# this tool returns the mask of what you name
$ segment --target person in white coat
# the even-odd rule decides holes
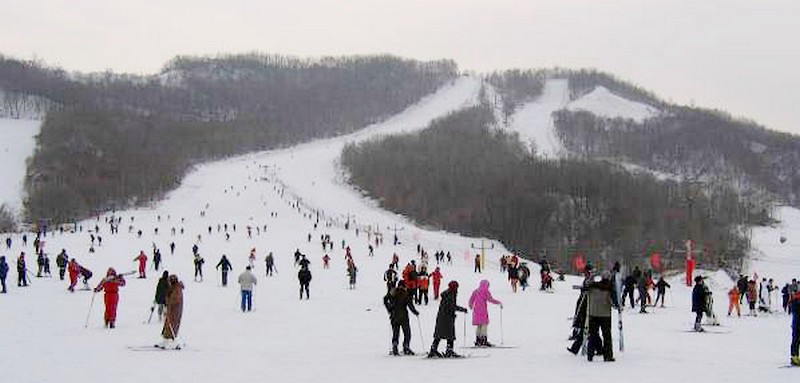
[[[252,310],[252,292],[254,287],[257,283],[257,279],[251,270],[251,266],[247,266],[245,271],[240,274],[238,278],[238,282],[241,287],[241,308],[243,312]]]

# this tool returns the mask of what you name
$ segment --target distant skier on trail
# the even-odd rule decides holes
[[[440,289],[441,281],[443,278],[443,276],[441,272],[440,267],[436,267],[434,271],[430,276],[433,282],[434,300],[438,300],[439,298],[439,293]]]
[[[159,321],[161,321],[166,310],[168,289],[169,287],[169,274],[167,270],[164,270],[162,276],[158,281],[155,292],[154,303],[157,307],[158,317]],[[152,310],[151,313],[152,316]]]
[[[203,274],[202,267],[204,263],[204,259],[201,257],[199,253],[195,253],[194,256],[193,262],[194,266],[194,281],[198,282],[198,277],[200,282],[204,281],[203,280]]]
[[[435,328],[432,345],[428,355],[429,358],[436,357],[455,358],[459,358],[462,356],[454,352],[453,348],[456,337],[455,327],[456,311],[467,313],[467,309],[457,305],[457,292],[459,285],[457,281],[452,281],[448,283],[448,289],[441,294],[441,299],[437,315]],[[447,347],[444,354],[438,353],[438,346],[441,339],[447,340]]]
[[[146,265],[147,259],[148,259],[143,250],[142,250],[138,256],[134,257],[133,261],[138,261],[139,264],[138,269],[138,279],[142,279],[146,278]]]
[[[661,307],[664,308],[664,301],[666,292],[666,288],[671,288],[671,285],[664,280],[663,276],[660,276],[655,286],[657,292],[655,301],[653,303],[654,307],[658,305],[659,299],[661,300]]]
[[[217,269],[221,269],[221,282],[223,287],[227,286],[228,273],[232,268],[231,264],[224,253],[222,257],[218,263],[215,268]]]
[[[102,291],[105,291],[104,298],[105,307],[104,318],[105,327],[115,329],[115,324],[119,295],[118,291],[120,286],[125,286],[126,282],[122,275],[118,275],[113,268],[108,268],[106,276],[98,285],[94,290],[95,293]]]
[[[63,250],[57,255],[56,259],[56,263],[59,270],[59,279],[63,281],[65,276],[65,274],[69,259],[65,249],[61,249]]]
[[[4,293],[3,294],[7,293],[6,280],[9,269],[9,267],[7,263],[6,262],[6,257],[4,256],[0,256],[0,285],[2,286],[2,290],[0,290],[0,293]]]
[[[410,329],[408,313],[409,310],[416,316],[420,315],[413,304],[412,298],[406,289],[405,284],[401,279],[393,289],[384,296],[383,302],[389,314],[390,322],[392,329],[392,346],[391,355],[399,356],[398,348],[399,334],[401,327],[403,332],[403,355],[414,355],[414,353],[410,348],[411,333]]]
[[[18,287],[28,287],[27,275],[27,271],[25,259],[25,253],[21,252],[17,260],[18,283]]]
[[[299,270],[298,274],[298,278],[300,286],[300,300],[304,299],[303,298],[303,292],[305,291],[307,301],[310,298],[309,293],[309,287],[312,276],[310,271],[307,265]]]
[[[795,291],[791,297],[789,303],[791,307],[792,317],[792,335],[790,349],[791,361],[791,365],[796,366],[800,366],[800,291]]]
[[[477,326],[476,331],[476,337],[475,346],[482,347],[491,347],[495,346],[488,341],[488,326],[489,322],[488,303],[499,305],[502,311],[503,306],[501,301],[494,299],[489,289],[489,281],[484,279],[480,281],[479,287],[474,290],[469,300],[469,307],[472,311],[473,317],[473,325]]]

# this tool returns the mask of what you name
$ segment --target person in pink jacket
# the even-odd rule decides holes
[[[473,325],[477,326],[475,346],[480,347],[493,347],[493,344],[489,343],[487,337],[488,333],[487,328],[489,323],[488,308],[488,302],[499,305],[502,310],[502,302],[498,300],[494,299],[489,289],[489,280],[482,280],[476,290],[474,290],[469,300],[469,306],[473,314]]]

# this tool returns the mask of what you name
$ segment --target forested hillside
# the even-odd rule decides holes
[[[0,90],[19,98],[32,97],[49,101],[36,152],[29,170],[27,211],[29,220],[48,219],[57,222],[76,219],[100,211],[145,203],[162,195],[176,186],[185,172],[195,163],[256,150],[280,147],[312,139],[347,133],[401,111],[457,75],[457,66],[451,61],[421,62],[388,56],[345,57],[314,59],[300,59],[274,55],[249,54],[217,57],[179,57],[168,63],[159,75],[137,76],[111,73],[89,74],[71,74],[36,63],[0,57]]]
[[[493,118],[490,107],[485,105],[461,111],[438,121],[418,134],[389,138],[348,147],[343,151],[342,160],[352,183],[380,202],[383,207],[406,215],[423,224],[469,235],[497,238],[510,248],[537,259],[543,255],[565,268],[577,253],[600,263],[624,258],[632,264],[642,264],[651,250],[663,252],[667,261],[684,257],[671,252],[681,247],[686,238],[694,238],[704,251],[701,262],[734,264],[743,257],[750,244],[737,225],[759,221],[764,217],[746,210],[732,190],[722,187],[716,188],[708,194],[700,192],[693,184],[658,179],[646,174],[635,175],[618,166],[602,162],[567,159],[552,161],[529,156],[515,135],[490,129]]]

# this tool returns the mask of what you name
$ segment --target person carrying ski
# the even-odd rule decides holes
[[[248,265],[245,271],[240,274],[238,278],[238,282],[241,288],[241,308],[242,312],[248,311],[252,311],[252,292],[254,287],[257,283],[257,278],[252,274],[251,269]]]
[[[199,253],[195,253],[194,256],[193,262],[194,266],[194,280],[198,282],[198,276],[201,283],[203,280],[203,276],[202,267],[204,263],[204,259],[201,257]]]
[[[303,293],[305,290],[306,299],[309,300],[309,286],[312,279],[312,275],[310,271],[308,265],[302,267],[298,273],[298,278],[300,286],[300,300],[302,300]]]
[[[397,282],[397,286],[384,296],[383,301],[389,315],[392,332],[392,349],[391,354],[396,356],[399,355],[398,349],[399,333],[401,328],[403,332],[403,355],[414,355],[414,353],[410,348],[411,333],[408,314],[409,309],[417,317],[419,314],[413,304],[412,298],[406,288],[403,280]]]
[[[707,303],[706,290],[704,284],[703,277],[698,275],[694,278],[695,284],[692,293],[692,312],[696,313],[694,328],[695,331],[700,332],[704,331],[701,323],[703,314],[706,310],[706,301]]]
[[[139,255],[134,258],[133,261],[137,261],[139,262],[138,271],[138,279],[142,279],[146,278],[146,265],[147,257],[144,252],[145,251],[141,250]]]
[[[484,279],[480,283],[478,288],[473,291],[469,300],[469,308],[472,310],[473,316],[472,324],[476,326],[476,337],[475,346],[482,347],[493,347],[493,344],[488,342],[488,326],[489,322],[488,307],[488,303],[499,304],[502,311],[503,306],[501,301],[494,299],[489,289],[489,281]]]
[[[587,353],[587,358],[590,362],[598,349],[603,356],[605,362],[614,362],[613,350],[611,332],[611,308],[619,308],[610,272],[604,271],[600,277],[589,284],[589,289],[587,299],[587,312],[589,316],[589,327]],[[599,334],[602,333],[602,342]]]
[[[658,280],[655,286],[657,292],[655,301],[652,306],[658,305],[659,298],[661,301],[661,307],[664,308],[664,303],[666,288],[671,288],[670,284],[666,282],[662,275]]]
[[[583,346],[583,340],[586,335],[584,331],[588,329],[587,319],[588,295],[589,287],[592,282],[593,274],[593,267],[588,264],[584,270],[584,280],[581,286],[579,299],[576,304],[575,313],[572,325],[573,330],[569,340],[573,340],[573,344],[566,349],[576,356]]]
[[[62,250],[58,255],[56,259],[56,263],[58,268],[59,268],[59,276],[60,280],[64,280],[66,270],[69,259],[65,249],[62,249]]]
[[[439,267],[436,267],[434,271],[430,276],[433,282],[434,300],[436,300],[439,298],[439,294],[441,282],[443,276],[441,272]]]
[[[118,275],[113,268],[109,268],[106,276],[98,285],[94,290],[95,293],[102,291],[105,291],[104,298],[105,308],[104,319],[105,327],[115,329],[115,323],[119,296],[118,291],[120,286],[125,286],[126,282],[122,275]]]
[[[457,305],[457,291],[459,285],[457,281],[452,281],[448,283],[448,289],[441,294],[442,298],[439,307],[436,320],[436,325],[433,337],[433,341],[428,356],[429,358],[434,357],[457,358],[462,356],[452,351],[456,337],[455,328],[456,311],[467,313],[467,309]],[[438,353],[438,346],[441,339],[447,340],[447,347],[444,354]]]
[[[161,334],[164,339],[161,345],[164,348],[173,348],[177,346],[174,343],[179,331],[182,319],[183,303],[183,291],[184,287],[183,283],[179,281],[177,276],[173,274],[169,276],[168,280],[169,284],[167,288],[166,299],[166,314]]]
[[[28,287],[27,275],[27,271],[25,259],[25,253],[21,252],[17,260],[18,283],[18,287]]]
[[[167,296],[169,285],[169,276],[168,271],[164,270],[162,276],[158,281],[155,293],[154,302],[158,309],[158,315],[159,321],[161,321],[165,312],[167,303]]]
[[[0,283],[2,287],[2,289],[0,292],[4,294],[7,293],[6,280],[7,275],[9,270],[9,266],[6,262],[6,257],[4,256],[0,256]]]
[[[222,257],[218,263],[215,268],[217,269],[221,269],[221,279],[223,287],[227,286],[227,282],[228,272],[233,269],[230,263],[226,256],[223,253]]]

